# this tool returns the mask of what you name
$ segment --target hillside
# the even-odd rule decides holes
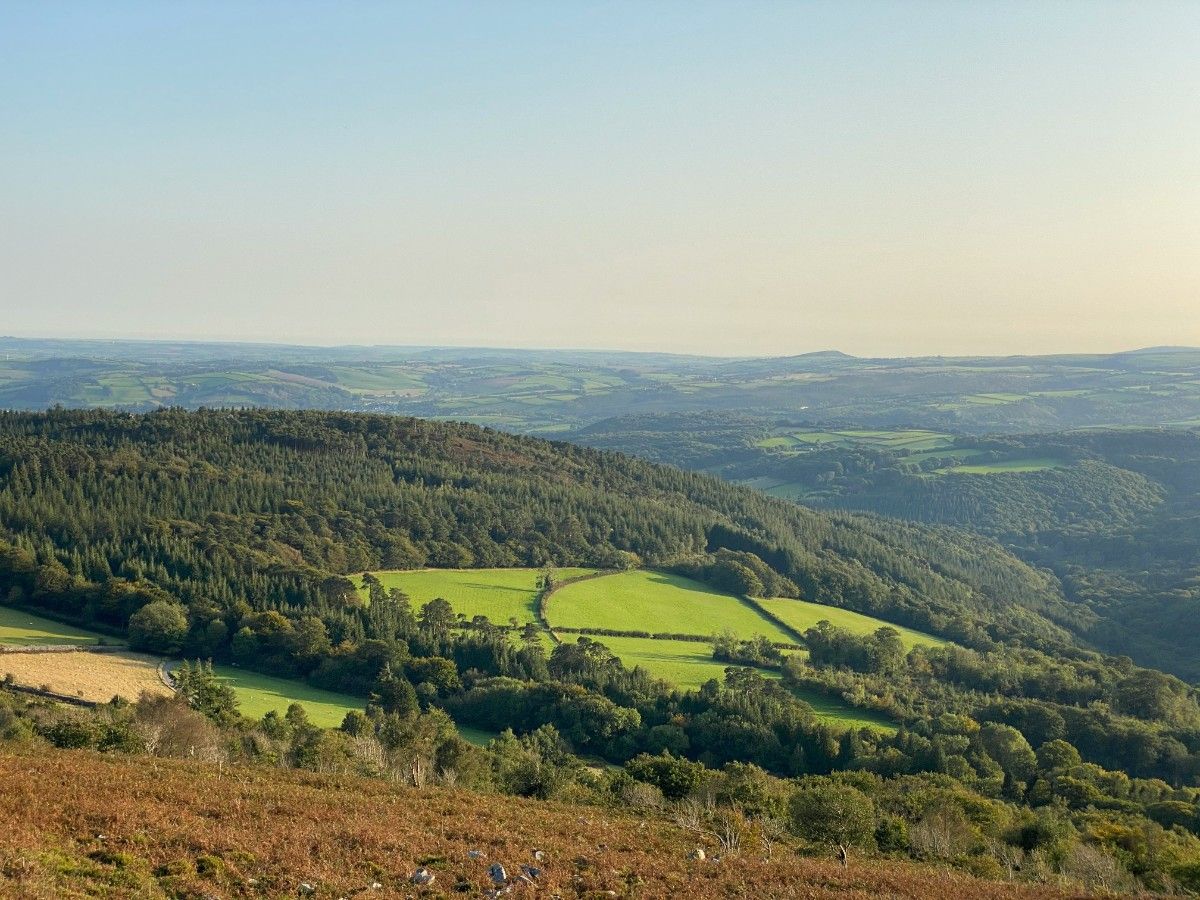
[[[130,759],[74,751],[34,756],[0,752],[0,815],[8,825],[0,834],[0,894],[25,897],[120,896],[163,898],[214,896],[335,898],[364,892],[371,897],[487,895],[489,866],[497,861],[516,877],[523,862],[541,870],[530,896],[600,897],[613,890],[617,896],[664,898],[691,892],[739,897],[867,898],[1067,898],[1085,894],[1044,885],[1021,886],[982,880],[929,866],[858,858],[844,871],[824,851],[819,858],[802,858],[777,841],[772,854],[752,829],[747,829],[739,852],[723,852],[713,837],[691,833],[651,810],[636,815],[612,810],[485,796],[458,790],[418,790],[365,779],[244,769],[225,770],[184,761],[156,760],[152,767]],[[409,875],[424,864],[437,879],[428,889],[411,885]],[[687,859],[697,845],[711,858],[702,862]],[[486,854],[479,862],[467,856],[472,849]]]
[[[1195,525],[1200,517],[1200,433],[1179,429],[1119,429],[986,437],[913,430],[817,429],[742,415],[706,418],[671,416],[629,417],[596,424],[577,435],[580,441],[704,471],[818,508],[866,511],[910,520],[963,527],[996,540],[1024,560],[1055,575],[1069,597],[1091,613],[1071,625],[1084,640],[1191,679],[1200,678],[1200,646],[1189,624],[1200,602],[1200,537]]]
[[[1015,432],[1101,426],[1154,425],[1200,421],[1200,351],[1181,347],[1129,353],[1007,357],[860,358],[832,352],[770,358],[733,359],[650,353],[463,348],[319,347],[192,342],[27,340],[0,337],[0,406],[38,411],[53,405],[144,411],[171,406],[191,408],[241,406],[335,409],[461,419],[523,433],[566,435],[607,418],[632,414],[757,414],[796,417],[810,423],[848,423],[871,428],[917,427],[978,433]]]
[[[818,513],[707,477],[597,451],[498,433],[467,425],[363,415],[307,412],[161,412],[138,417],[114,413],[53,411],[45,414],[0,413],[0,534],[19,549],[0,561],[0,586],[49,609],[122,628],[138,599],[94,598],[84,583],[102,585],[109,577],[146,581],[202,608],[205,628],[243,603],[259,610],[284,606],[321,612],[341,629],[354,586],[341,575],[379,568],[572,565],[583,566],[667,565],[723,548],[755,553],[797,586],[806,598],[855,610],[970,643],[1020,634],[1029,640],[1063,641],[1066,633],[1052,622],[1070,622],[1076,615],[1054,583],[990,543],[867,517]],[[219,654],[234,634],[227,630],[211,649]]]
[[[1086,627],[1052,575],[1023,563],[993,541],[959,530],[843,512],[818,512],[718,479],[610,453],[491,432],[474,426],[345,413],[171,410],[146,415],[54,410],[45,414],[0,414],[0,582],[7,604],[125,637],[132,651],[215,661],[178,667],[176,695],[74,709],[0,690],[0,739],[16,746],[142,754],[147,768],[167,756],[462,787],[495,794],[665,808],[686,819],[699,809],[712,832],[727,816],[827,847],[831,833],[865,853],[940,860],[963,871],[1028,877],[1165,888],[1192,877],[1200,855],[1200,695],[1181,681],[1072,644],[1066,627]],[[312,717],[283,698],[308,699],[291,684],[360,699]],[[294,680],[249,682],[245,705],[224,677],[233,670]],[[39,639],[36,619],[9,626],[19,640]],[[462,741],[455,723],[469,730],[482,747]],[[545,640],[546,625],[562,631],[560,644]]]

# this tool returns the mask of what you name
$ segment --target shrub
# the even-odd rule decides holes
[[[637,780],[651,784],[660,789],[665,798],[675,800],[684,798],[697,789],[705,780],[707,771],[703,764],[671,755],[665,751],[660,756],[642,754],[630,761],[626,768],[630,775]]]
[[[184,607],[172,601],[156,600],[141,608],[130,617],[128,632],[131,646],[135,649],[168,655],[176,654],[181,650],[188,631],[188,623]]]

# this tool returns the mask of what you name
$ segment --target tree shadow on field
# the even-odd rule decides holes
[[[670,587],[677,590],[700,594],[708,597],[717,596],[734,598],[732,595],[713,587],[679,576],[664,573],[652,572],[647,580],[654,584]]]

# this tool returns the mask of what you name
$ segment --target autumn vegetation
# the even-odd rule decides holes
[[[0,751],[0,820],[0,894],[25,897],[124,896],[151,898],[349,896],[379,884],[364,896],[483,896],[491,886],[486,867],[497,860],[515,873],[539,849],[544,855],[534,896],[600,897],[611,891],[622,897],[667,898],[697,893],[735,897],[865,898],[879,896],[935,900],[1080,897],[1078,888],[1020,886],[975,878],[963,872],[854,855],[845,870],[826,851],[799,853],[795,844],[753,823],[740,823],[719,833],[695,824],[695,818],[647,809],[633,811],[499,797],[446,788],[420,790],[379,779],[214,765],[162,758],[153,761],[81,751],[40,754]],[[435,884],[421,890],[409,883],[410,873],[423,864],[435,874]],[[707,848],[705,861],[688,860],[696,847]],[[481,851],[484,860],[470,859],[470,850]]]

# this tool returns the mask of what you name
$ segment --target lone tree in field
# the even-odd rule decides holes
[[[810,842],[849,846],[869,846],[873,843],[876,820],[875,806],[871,798],[855,787],[822,779],[814,780],[795,793],[790,802],[790,820],[793,831]]]
[[[167,655],[177,654],[181,649],[188,630],[188,622],[184,607],[172,601],[156,600],[141,608],[130,617],[128,628],[130,644],[134,649]]]

